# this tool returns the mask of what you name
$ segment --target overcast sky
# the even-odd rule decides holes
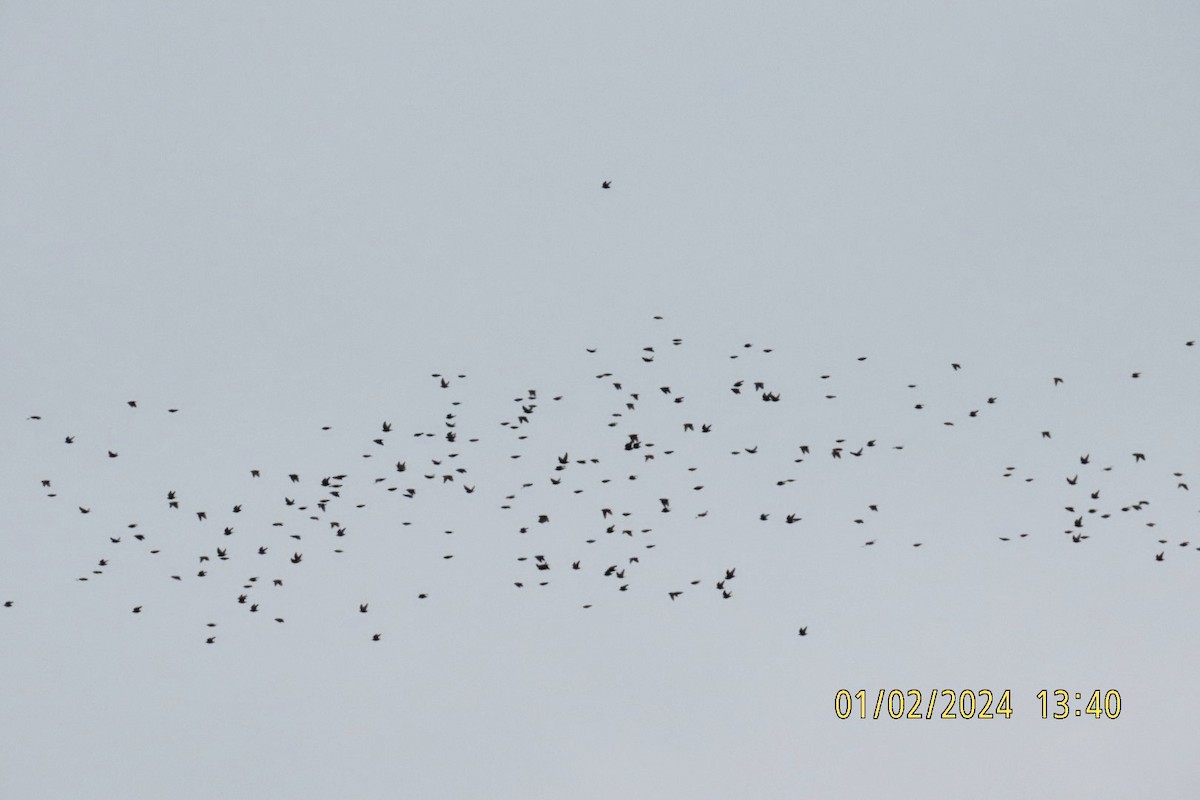
[[[3,3],[0,21],[0,543],[0,791],[8,798],[395,797],[1194,797],[1200,568],[1199,340],[1200,12],[1190,3]],[[1010,719],[837,719],[837,692],[1011,690]],[[1117,719],[1075,716],[1095,689],[1121,693]],[[1039,689],[1071,692],[1070,718],[1042,720]]]

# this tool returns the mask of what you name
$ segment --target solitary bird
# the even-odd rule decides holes
[[[611,180],[606,180],[602,182],[602,189],[610,189],[611,187]]]

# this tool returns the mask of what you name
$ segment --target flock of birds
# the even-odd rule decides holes
[[[799,441],[780,426],[769,440],[718,451],[721,430],[730,420],[695,417],[722,405],[692,401],[692,390],[708,391],[698,371],[684,370],[687,387],[667,383],[659,368],[685,340],[657,336],[636,352],[616,356],[588,346],[585,358],[622,372],[598,371],[589,390],[573,389],[610,408],[603,420],[567,420],[564,436],[592,423],[595,449],[580,456],[562,441],[544,441],[539,423],[549,408],[574,407],[566,396],[525,388],[498,419],[467,421],[470,395],[466,374],[433,373],[430,390],[440,396],[440,418],[431,429],[400,431],[392,420],[375,421],[353,455],[364,468],[270,474],[251,463],[245,466],[246,494],[214,507],[198,507],[185,487],[157,486],[159,508],[178,515],[170,526],[144,527],[122,508],[93,525],[104,497],[75,479],[66,484],[52,474],[29,479],[30,496],[53,504],[64,524],[80,531],[94,551],[88,572],[74,578],[84,585],[105,579],[136,552],[151,564],[193,562],[191,570],[153,568],[137,576],[194,587],[221,576],[238,584],[223,597],[213,617],[242,612],[284,624],[284,586],[298,580],[314,559],[335,557],[380,531],[351,530],[351,519],[399,520],[402,529],[413,526],[419,510],[443,523],[455,509],[479,509],[518,552],[494,590],[533,592],[583,572],[597,579],[588,609],[609,595],[685,603],[702,593],[720,603],[736,597],[738,566],[726,564],[674,584],[647,586],[640,580],[646,565],[687,547],[687,539],[663,534],[665,530],[711,535],[705,478],[715,461],[772,459],[772,469],[789,469],[770,478],[791,504],[817,502],[788,487],[803,488],[805,470],[837,470],[844,464],[890,452],[901,459],[907,443],[868,435]],[[1113,518],[1136,517],[1150,506],[1150,499],[1115,495],[1114,481],[1100,476],[1136,469],[1159,469],[1150,453],[1135,451],[1106,464],[1083,452],[1061,480],[1067,517],[1060,532],[1082,545]],[[745,344],[723,355],[755,373],[728,382],[719,392],[753,416],[771,414],[782,423],[798,416],[775,413],[792,399],[785,385],[767,379],[774,348]],[[33,413],[26,419],[38,446],[59,446],[92,466],[126,457],[126,443],[106,441],[103,430],[81,435],[65,421]],[[721,517],[740,525],[803,525],[805,515],[793,507],[723,508]],[[1005,399],[983,394],[955,420],[922,420],[929,428],[971,424]],[[824,392],[800,399],[800,405],[838,400],[833,374],[812,376]],[[1184,472],[1172,468],[1154,474],[1173,493],[1190,491]],[[872,529],[867,520],[883,513],[874,501],[853,516],[853,524]],[[1169,541],[1156,536],[1148,556],[1163,562]],[[1031,483],[1035,478],[1008,466],[1001,476]],[[898,542],[894,526],[886,535],[887,543],[921,548],[923,541]],[[1027,440],[1052,440],[1053,430],[1025,431]],[[861,540],[860,547],[877,547],[886,537],[878,532]],[[376,614],[367,597],[347,613]],[[917,400],[902,406],[916,414],[935,404]],[[1046,384],[1067,391],[1063,376],[1046,375]],[[138,615],[152,611],[148,600],[125,610]],[[433,589],[415,586],[415,600],[428,601]],[[1026,530],[997,537],[1008,543],[1031,535]],[[127,414],[146,414],[135,399],[127,401]],[[329,436],[336,426],[314,426],[313,436]],[[3,598],[3,608],[20,610],[20,598]],[[367,508],[385,508],[385,516],[362,517]],[[943,365],[951,376],[965,369],[960,362]],[[385,625],[363,637],[381,641]],[[216,643],[216,632],[202,631],[205,643]],[[113,525],[114,514],[126,514],[122,526]],[[1184,538],[1177,547],[1200,549]],[[1153,529],[1154,520],[1136,523]]]

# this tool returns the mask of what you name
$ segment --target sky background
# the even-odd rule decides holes
[[[1194,797],[1200,576],[1199,347],[1199,230],[1200,12],[1190,3],[119,3],[0,3],[0,535],[0,733],[2,797],[910,797]],[[1009,720],[838,720],[837,690],[1012,689]],[[1120,691],[1120,718],[1041,720],[1037,691]],[[345,473],[343,495],[319,522],[292,508],[327,497],[320,477]],[[604,534],[603,506],[629,511],[634,537]],[[519,432],[502,425],[531,390],[539,408]],[[736,380],[767,382],[781,402],[728,391]],[[601,570],[637,554],[624,594]],[[235,598],[249,575],[263,612],[251,617]],[[654,461],[621,447],[631,431],[653,446]],[[829,456],[840,437],[850,450],[878,440],[861,458]],[[680,421],[713,422],[712,434],[683,433]],[[455,413],[460,442],[444,442],[446,413]],[[728,601],[712,585],[735,567]],[[1086,541],[1063,534],[1084,514]]]

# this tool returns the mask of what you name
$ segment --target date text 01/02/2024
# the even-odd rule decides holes
[[[980,719],[1011,718],[1014,712],[1011,689],[995,692],[989,689],[969,690],[921,690],[879,689],[873,700],[873,706],[868,704],[868,692],[864,688],[852,693],[845,688],[835,692],[834,709],[839,720],[853,717],[877,719]],[[1087,693],[1058,689],[1052,690],[1042,689],[1036,694],[1042,719],[1064,719],[1086,715],[1099,719],[1116,719],[1121,713],[1121,697],[1119,691],[1094,689]],[[1077,707],[1072,707],[1072,699],[1077,702]]]

